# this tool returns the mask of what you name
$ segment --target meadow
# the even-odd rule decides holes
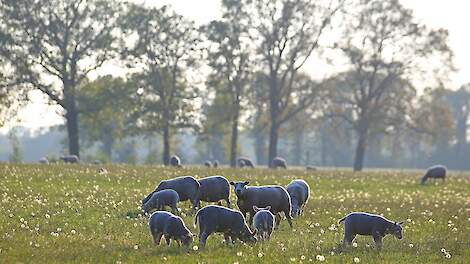
[[[99,173],[96,165],[22,165],[0,164],[0,263],[61,263],[65,262],[112,263],[301,263],[315,262],[336,263],[470,263],[470,173],[450,172],[447,182],[433,181],[424,186],[419,185],[420,172],[402,171],[370,171],[355,173],[348,170],[330,170],[308,171],[297,169],[288,170],[209,168],[196,167],[172,168],[145,166],[104,165],[107,173]],[[278,184],[286,186],[294,178],[304,178],[311,186],[311,196],[303,216],[295,219],[292,230],[284,219],[270,241],[259,243],[252,246],[238,243],[226,247],[220,234],[209,236],[207,247],[203,250],[197,247],[197,238],[189,248],[178,247],[174,242],[171,247],[156,246],[152,243],[147,224],[147,217],[138,214],[141,199],[146,195],[162,180],[183,175],[192,175],[199,178],[211,175],[222,175],[231,180],[249,180],[251,185]],[[381,214],[392,220],[405,220],[403,240],[398,240],[390,235],[385,238],[382,252],[375,250],[371,237],[357,237],[354,246],[344,251],[338,249],[342,239],[343,227],[337,224],[338,219],[352,211],[364,211]],[[193,224],[194,220],[190,213],[190,202],[179,204],[186,224],[194,234],[198,233]],[[235,196],[232,190],[231,199],[235,204]]]

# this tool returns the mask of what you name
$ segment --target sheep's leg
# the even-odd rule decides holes
[[[275,225],[275,229],[278,229],[280,224],[281,218],[281,217],[279,213],[278,212],[275,216],[275,223],[276,221]]]
[[[156,233],[158,234],[153,234],[153,238],[155,246],[156,245],[160,245],[161,240],[163,233]]]
[[[231,204],[229,198],[224,199],[226,200],[227,206],[229,208],[231,208]]]
[[[293,227],[292,222],[292,217],[291,217],[289,212],[287,211],[284,212],[284,213],[289,224],[291,228]]]
[[[224,234],[224,238],[226,245],[230,245],[232,241],[231,240],[231,236],[229,234],[225,233]]]
[[[375,236],[373,237],[376,247],[377,250],[381,250],[382,246],[382,237],[380,236]]]
[[[201,248],[204,248],[206,243],[207,237],[208,239],[209,234],[205,232],[201,232],[199,235],[199,243]]]
[[[171,239],[169,235],[167,234],[164,235],[166,242],[167,246],[170,246],[171,244]]]
[[[356,235],[354,234],[350,234],[349,232],[345,232],[345,235],[344,236],[342,245],[343,249],[346,249],[346,247],[351,245]]]

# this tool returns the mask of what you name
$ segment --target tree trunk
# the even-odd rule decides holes
[[[165,125],[163,129],[163,162],[165,166],[169,165],[170,157],[170,130],[168,125]]]
[[[268,164],[266,163],[265,150],[265,137],[263,133],[264,132],[258,131],[256,135],[255,136],[255,152],[257,164],[261,165],[264,164]]]
[[[277,155],[278,134],[278,127],[275,121],[274,120],[270,121],[272,122],[270,129],[269,145],[268,158],[268,166],[271,167],[272,167],[272,161]]]
[[[298,133],[295,133],[294,137],[294,154],[293,152],[294,161],[291,163],[294,165],[302,165],[303,150],[304,142],[304,135],[303,131],[298,131]]]
[[[103,143],[102,149],[104,153],[108,158],[111,162],[112,160],[112,149],[114,144],[114,140],[112,136],[109,133],[108,136],[107,134],[103,140],[102,141],[102,145]]]
[[[230,166],[232,167],[236,167],[237,154],[238,140],[238,133],[239,113],[239,107],[240,106],[236,105],[232,120],[231,142],[230,151]]]
[[[361,171],[363,168],[363,164],[365,155],[367,140],[367,133],[368,133],[367,129],[360,129],[358,132],[358,139],[355,156],[354,165],[354,171]]]
[[[69,99],[69,104],[68,102],[65,116],[68,136],[69,154],[71,155],[75,155],[80,158],[79,147],[79,141],[78,118],[78,112],[76,108],[76,103],[74,99]]]

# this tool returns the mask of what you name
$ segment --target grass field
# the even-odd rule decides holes
[[[276,171],[264,169],[239,169],[173,168],[133,166],[105,166],[109,173],[99,174],[95,166],[71,165],[11,165],[1,164],[0,169],[0,263],[40,262],[132,263],[136,262],[169,263],[282,263],[317,262],[321,259],[328,263],[354,263],[354,259],[362,263],[470,263],[470,174],[452,173],[446,183],[437,182],[422,186],[418,184],[419,173],[413,172],[379,171],[359,173],[337,170],[322,170],[313,172],[301,170]],[[217,174],[224,175],[230,180],[249,180],[251,185],[276,184],[287,185],[292,179],[303,178],[310,184],[312,192],[305,215],[294,220],[294,229],[290,229],[286,221],[282,221],[279,229],[274,232],[271,241],[249,246],[239,243],[229,247],[222,244],[222,235],[210,236],[205,250],[197,249],[195,241],[189,249],[179,248],[174,244],[170,247],[153,245],[148,229],[146,217],[136,215],[141,199],[157,185],[160,180],[185,175],[192,175],[197,178]],[[343,227],[336,224],[339,218],[352,211],[363,211],[379,213],[392,220],[408,220],[404,227],[404,237],[401,241],[389,236],[385,238],[383,250],[379,252],[374,249],[372,238],[359,236],[356,240],[357,246],[342,252],[337,250],[342,238]],[[193,226],[194,218],[184,214],[189,212],[190,206],[189,201],[179,205],[183,210],[184,219],[189,228],[197,235],[197,231]],[[230,198],[235,201],[233,191]]]

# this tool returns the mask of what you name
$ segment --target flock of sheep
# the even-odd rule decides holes
[[[178,216],[178,203],[184,201],[190,201],[195,215],[194,227],[199,223],[199,245],[203,249],[209,236],[214,233],[222,233],[227,244],[233,242],[238,239],[247,243],[253,243],[260,240],[269,240],[273,231],[279,226],[282,213],[292,229],[292,218],[302,215],[310,195],[310,187],[304,180],[300,179],[293,180],[285,187],[277,185],[261,186],[250,186],[248,181],[230,182],[223,176],[211,176],[197,180],[191,176],[183,176],[172,179],[161,181],[155,189],[146,197],[142,201],[142,210],[147,214],[152,213],[149,219],[149,228],[155,244],[159,245],[163,235],[168,246],[172,240],[187,246],[193,241],[193,235],[184,222],[182,218]],[[379,215],[360,212],[355,212],[347,215],[337,223],[344,224],[343,248],[349,246],[357,235],[372,236],[377,249],[381,249],[383,237],[390,234],[399,239],[403,238],[402,231],[402,222],[391,221]],[[422,179],[422,183],[431,178],[446,178],[446,168],[440,165],[430,167]],[[230,184],[236,196],[238,210],[233,210],[230,201]],[[218,202],[220,205],[209,205],[201,208],[200,201],[209,202]],[[171,208],[172,213],[163,210],[167,206]],[[227,206],[223,207],[220,201],[225,201]],[[180,162],[174,166],[181,166]],[[245,162],[246,167],[251,165]]]

